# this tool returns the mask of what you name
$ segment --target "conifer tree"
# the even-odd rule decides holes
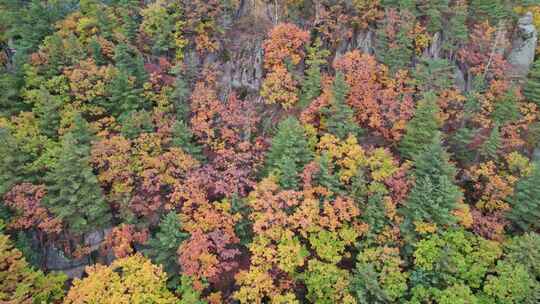
[[[480,151],[480,155],[486,159],[492,159],[496,160],[497,158],[497,152],[501,145],[501,141],[498,124],[496,124],[491,131],[489,136],[486,141],[485,141],[481,147]]]
[[[123,114],[140,109],[144,107],[144,99],[140,95],[142,90],[135,88],[133,83],[130,82],[128,74],[124,71],[120,71],[111,81],[108,88],[109,96],[103,105],[109,113],[116,117],[118,117]]]
[[[337,72],[336,75],[333,86],[331,102],[329,108],[326,108],[321,111],[325,118],[325,123],[327,131],[335,135],[340,139],[344,139],[350,134],[359,135],[361,130],[359,126],[355,123],[354,116],[354,112],[346,103],[346,99],[348,91],[348,86],[341,72]]]
[[[0,151],[0,198],[14,185],[24,180],[28,177],[28,171],[26,168],[26,164],[31,161],[30,156],[19,148],[17,143],[8,129],[0,127]]]
[[[169,278],[178,277],[179,271],[180,270],[177,261],[177,249],[183,241],[189,238],[189,234],[182,232],[182,227],[178,216],[175,212],[171,212],[164,216],[159,225],[159,229],[155,236],[149,240],[147,244],[149,248],[145,250],[145,254],[150,257],[155,264],[163,266],[163,269],[167,274]]]
[[[414,224],[420,222],[441,225],[448,225],[454,223],[455,219],[452,213],[462,195],[458,186],[454,185],[454,180],[456,172],[455,167],[449,163],[448,156],[441,144],[440,134],[437,133],[432,142],[421,152],[414,157],[414,167],[413,176],[415,180],[415,184],[411,190],[407,199],[400,211],[405,218],[403,227],[406,232],[412,232],[414,229]]]
[[[308,67],[306,71],[306,77],[304,81],[301,89],[301,93],[299,101],[300,107],[306,107],[310,102],[321,94],[321,65],[326,63],[325,57],[329,56],[329,50],[321,50],[322,43],[320,39],[316,39],[312,46],[307,47],[307,54],[306,63]]]
[[[293,189],[297,187],[298,183],[298,175],[306,164],[312,159],[312,152],[309,147],[303,128],[295,117],[290,117],[279,123],[277,133],[272,140],[272,144],[267,156],[266,163],[264,171],[265,175],[274,174],[278,177],[280,185],[286,189]]]
[[[531,174],[521,179],[516,185],[513,197],[510,200],[511,209],[507,215],[508,219],[521,231],[538,231],[540,227],[540,163],[535,161]]]
[[[427,146],[432,143],[432,140],[438,131],[439,124],[438,121],[437,114],[439,110],[437,103],[437,97],[433,92],[429,92],[424,95],[424,99],[419,102],[414,116],[407,125],[405,134],[399,146],[400,151],[405,158],[411,159],[420,152]]]
[[[445,28],[445,34],[443,38],[443,42],[442,46],[443,50],[452,52],[458,49],[467,42],[469,34],[468,33],[467,20],[468,8],[466,0],[457,0],[451,9],[452,14],[449,18],[447,26]]]
[[[540,58],[534,62],[534,63],[530,71],[528,76],[527,81],[523,88],[523,93],[527,100],[528,101],[533,102],[540,107]]]
[[[75,119],[74,128],[61,138],[62,152],[59,156],[58,163],[45,177],[47,184],[47,195],[43,204],[65,224],[68,231],[78,234],[86,232],[99,227],[103,227],[110,221],[109,207],[106,203],[97,179],[90,165],[90,142],[92,137],[85,120],[79,117]]]
[[[172,131],[172,139],[171,144],[175,147],[179,147],[185,152],[189,154],[199,160],[203,160],[204,156],[202,153],[202,147],[197,144],[194,136],[191,130],[187,124],[183,121],[180,120],[175,122]]]
[[[135,77],[137,81],[136,84],[141,86],[146,80],[147,76],[146,72],[144,68],[144,64],[143,59],[137,50],[132,50],[127,44],[121,43],[116,46],[115,51],[114,57],[115,65],[120,71],[126,73],[127,75]]]
[[[472,16],[475,16],[475,18],[481,18],[490,20],[493,24],[497,24],[499,20],[506,17],[510,14],[510,10],[506,5],[505,1],[501,0],[472,0],[470,4],[470,11]]]

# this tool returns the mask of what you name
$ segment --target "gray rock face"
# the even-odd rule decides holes
[[[516,77],[525,77],[527,74],[534,60],[535,52],[537,41],[537,31],[533,23],[533,14],[529,12],[519,19],[516,38],[514,39],[511,52],[508,58],[512,66],[512,74]]]

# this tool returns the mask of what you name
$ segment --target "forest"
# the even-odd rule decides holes
[[[0,0],[0,304],[304,304],[538,304],[540,301],[540,0]]]

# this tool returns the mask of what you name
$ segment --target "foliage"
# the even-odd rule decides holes
[[[346,81],[350,89],[347,103],[354,109],[357,122],[362,126],[372,129],[387,139],[393,141],[397,140],[401,137],[407,122],[413,115],[413,105],[411,91],[408,85],[408,78],[406,73],[402,71],[396,73],[394,78],[389,74],[386,67],[377,63],[374,57],[366,54],[361,54],[358,50],[347,53],[336,62],[335,67],[343,73]]]
[[[302,171],[304,166],[308,163],[312,156],[311,152],[302,127],[298,121],[294,117],[289,117],[279,123],[277,132],[272,141],[271,147],[266,157],[266,161],[265,170],[266,174],[274,174],[278,179],[281,186],[286,189],[295,189],[298,185],[298,174]]]
[[[405,157],[411,159],[424,150],[426,146],[428,146],[436,135],[439,126],[437,114],[440,111],[436,102],[437,97],[432,93],[428,92],[425,95],[423,100],[418,103],[414,116],[407,125],[406,132],[401,141],[399,146],[401,154]]]
[[[530,101],[535,103],[536,105],[540,106],[540,78],[539,80],[540,74],[540,61],[538,60],[534,62],[527,78],[527,81],[523,88],[523,93],[526,98]]]
[[[178,301],[171,292],[166,289],[166,275],[160,267],[153,265],[150,261],[139,254],[115,260],[110,266],[106,266],[98,264],[85,268],[88,276],[83,279],[75,279],[72,287],[65,298],[64,303],[86,303],[90,302],[107,303],[146,303],[150,302],[159,303],[177,303]]]
[[[455,223],[455,219],[451,212],[455,209],[462,196],[459,188],[454,184],[455,168],[448,160],[448,156],[441,145],[439,135],[436,135],[426,149],[417,155],[414,159],[415,168],[413,174],[415,180],[415,184],[411,190],[405,204],[400,211],[405,218],[404,227],[407,232],[411,233],[413,229],[412,224],[416,225],[424,222],[438,226],[445,226]]]
[[[322,109],[322,113],[325,119],[324,123],[327,131],[330,133],[335,134],[338,138],[343,139],[350,135],[358,135],[361,131],[354,121],[354,112],[346,103],[346,99],[348,92],[348,88],[342,73],[338,72],[335,78],[332,90],[332,97],[329,108]]]
[[[154,237],[150,238],[147,243],[148,248],[145,252],[146,255],[150,257],[155,264],[162,265],[163,269],[167,274],[169,278],[173,278],[177,276],[180,270],[176,260],[176,252],[178,248],[185,240],[189,238],[189,235],[181,230],[181,223],[176,213],[171,212],[163,217],[159,225],[159,230]]]
[[[0,279],[2,283],[0,286],[0,301],[8,303],[38,303],[42,302],[50,303],[61,300],[64,294],[63,285],[67,278],[64,274],[49,274],[45,275],[42,271],[32,269],[28,264],[18,249],[14,248],[12,243],[7,235],[0,234]]]
[[[303,46],[308,42],[309,36],[307,32],[302,30],[295,25],[287,23],[282,23],[273,28],[263,46],[265,51],[264,62],[264,67],[269,71],[262,85],[261,92],[261,96],[266,98],[266,102],[272,104],[276,103],[281,104],[286,110],[297,103],[298,99],[296,88],[297,82],[288,70],[288,65],[298,65],[304,56]]]
[[[329,264],[316,260],[310,260],[305,274],[306,278],[306,286],[308,291],[307,298],[312,302],[329,304],[338,302],[347,303],[355,303],[355,302],[351,295],[346,291],[349,284],[349,276],[347,271],[342,270],[331,264]]]
[[[540,194],[537,185],[540,178],[540,165],[534,162],[532,171],[530,175],[522,178],[516,185],[514,194],[510,200],[511,209],[507,216],[516,226],[519,229],[523,231],[534,231],[538,229],[538,218],[540,203]]]
[[[62,153],[59,157],[57,166],[46,175],[47,185],[47,194],[44,204],[54,215],[64,223],[69,231],[78,234],[89,231],[98,227],[104,227],[110,220],[109,207],[105,200],[97,179],[90,165],[90,132],[83,123],[80,130],[76,129],[62,136]]]

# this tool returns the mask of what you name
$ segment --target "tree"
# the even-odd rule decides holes
[[[295,117],[289,117],[279,123],[277,132],[272,140],[272,144],[266,158],[266,163],[264,172],[266,175],[270,174],[274,174],[278,177],[280,185],[286,189],[295,189],[298,185],[298,175],[313,156],[310,150],[303,128]]]
[[[89,231],[96,228],[103,227],[110,221],[109,207],[105,201],[99,183],[90,166],[90,146],[91,134],[84,119],[78,118],[79,123],[75,124],[76,128],[62,137],[62,152],[55,167],[45,176],[48,193],[43,204],[57,217],[64,222],[69,231],[77,234]]]
[[[527,100],[532,102],[536,104],[536,105],[540,107],[540,59],[535,61],[532,67],[529,72],[526,83],[523,88],[523,94]]]
[[[437,97],[433,92],[428,92],[424,95],[424,99],[418,103],[414,117],[409,122],[406,127],[406,132],[399,145],[399,149],[403,157],[411,159],[421,152],[430,144],[437,133],[440,125],[437,115],[439,111],[439,108],[437,104]]]
[[[455,223],[455,219],[452,213],[462,196],[460,189],[454,183],[454,179],[456,172],[455,167],[449,163],[448,156],[441,144],[440,139],[440,135],[437,134],[427,148],[414,158],[414,167],[413,175],[415,183],[404,205],[399,212],[405,217],[404,226],[405,231],[410,233],[414,231],[413,225],[418,225],[424,223],[440,226],[449,225]]]
[[[298,99],[296,86],[297,82],[290,73],[289,68],[299,64],[304,56],[303,45],[309,41],[309,35],[307,31],[303,31],[294,24],[286,23],[279,24],[270,31],[268,39],[266,39],[263,46],[265,51],[264,62],[264,66],[268,73],[262,84],[260,95],[265,98],[267,103],[272,104],[276,103],[281,104],[286,110],[297,103]]]
[[[506,17],[511,13],[506,1],[500,0],[472,0],[470,4],[470,14],[478,18],[489,19],[494,25],[500,20]]]
[[[387,67],[378,63],[374,57],[367,54],[362,54],[358,49],[345,54],[335,62],[334,67],[344,74],[345,80],[349,87],[349,93],[346,103],[354,109],[356,121],[364,128],[370,128],[389,141],[397,141],[401,137],[407,122],[414,115],[414,105],[412,97],[412,89],[409,84],[410,80],[406,72],[402,71],[390,74]]]
[[[321,94],[321,65],[324,65],[326,62],[325,57],[329,56],[330,52],[327,50],[321,50],[322,44],[321,39],[316,39],[313,45],[307,48],[307,56],[306,63],[308,67],[306,71],[306,76],[302,84],[301,93],[299,100],[300,107],[307,107],[311,101],[317,97]]]
[[[303,276],[308,291],[307,298],[313,303],[318,303],[325,304],[338,303],[350,304],[355,303],[354,299],[348,292],[348,287],[350,283],[350,275],[348,271],[343,269],[340,269],[333,264],[324,262],[314,259],[313,259],[308,262],[307,270]]]
[[[3,303],[19,303],[23,304],[40,303],[55,303],[61,300],[64,294],[64,283],[67,279],[67,276],[63,274],[45,274],[39,270],[35,270],[30,267],[20,251],[14,247],[8,237],[0,232],[0,283],[0,301]]]
[[[496,160],[498,156],[498,150],[501,146],[501,139],[499,131],[499,125],[497,124],[496,123],[490,133],[489,137],[486,140],[482,145],[480,151],[479,151],[481,156],[482,156],[486,159],[492,159]]]
[[[507,213],[507,217],[520,231],[537,231],[540,227],[540,187],[538,187],[540,180],[540,163],[534,162],[531,174],[521,179],[516,185],[513,197],[510,200],[511,210]]]
[[[173,126],[172,133],[172,138],[171,142],[172,146],[181,148],[185,152],[197,159],[200,160],[204,159],[204,155],[202,153],[202,147],[197,144],[195,140],[194,136],[191,130],[187,124],[182,120],[176,120]]]
[[[3,196],[13,185],[22,181],[28,176],[26,166],[31,159],[30,156],[21,149],[9,129],[0,127],[0,141],[5,144],[0,145],[0,196]]]
[[[110,266],[99,265],[89,266],[86,269],[88,276],[82,279],[75,279],[72,286],[64,300],[64,304],[103,303],[133,304],[154,303],[178,303],[178,299],[166,288],[166,275],[161,268],[152,264],[151,261],[138,254],[132,256],[115,260]]]
[[[180,271],[177,263],[176,254],[178,248],[182,242],[189,238],[189,234],[182,232],[182,229],[180,220],[175,212],[171,212],[164,216],[159,225],[159,229],[155,236],[149,240],[146,245],[150,248],[145,250],[145,254],[150,257],[155,264],[161,265],[169,278],[178,278]]]
[[[337,71],[333,86],[331,102],[329,108],[325,108],[321,111],[325,118],[325,125],[327,130],[341,139],[344,139],[350,135],[356,136],[360,134],[361,130],[354,120],[354,111],[346,104],[346,100],[348,92],[348,86],[344,79],[343,73]]]
[[[408,274],[402,269],[404,264],[400,257],[398,248],[382,247],[367,248],[360,253],[357,257],[356,271],[352,281],[351,287],[354,292],[358,303],[395,303],[404,296],[407,287],[407,283]]]

